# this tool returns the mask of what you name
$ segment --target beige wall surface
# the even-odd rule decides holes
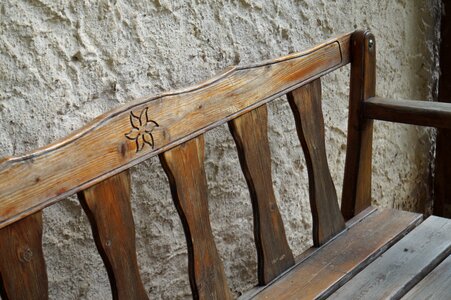
[[[5,0],[0,3],[0,156],[20,154],[64,136],[99,114],[137,97],[162,92],[196,83],[211,76],[229,65],[256,62],[307,48],[334,35],[360,28],[369,28],[375,33],[377,42],[377,95],[416,99],[430,99],[434,91],[438,41],[436,30],[439,19],[438,1],[308,0],[173,1],[165,0],[103,0],[97,1]],[[136,226],[138,258],[145,287],[152,299],[175,299],[189,297],[186,248],[182,228],[171,199],[168,183],[158,160],[153,158],[133,168],[133,207]],[[207,153],[205,163],[209,185],[209,203],[213,229],[231,287],[237,294],[256,284],[256,258],[252,230],[252,215],[249,196],[233,142],[227,128],[224,126],[207,133]],[[109,284],[102,262],[95,249],[87,219],[74,196],[44,210],[45,229],[44,248],[49,274],[51,299],[110,299]],[[428,184],[432,133],[420,128],[376,122],[374,141],[373,200],[375,204],[412,210],[422,209],[429,199]],[[292,250],[297,254],[310,245],[311,218],[308,200],[307,171],[290,110],[284,98],[270,105],[270,144],[273,155],[274,185]],[[341,192],[346,138],[349,67],[325,77],[323,87],[328,157],[339,196]]]

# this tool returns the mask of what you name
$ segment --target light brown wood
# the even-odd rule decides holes
[[[94,238],[97,248],[105,264],[109,278],[112,292],[113,299],[123,300],[134,299],[148,299],[147,295],[141,280],[137,263],[135,241],[135,230],[130,201],[130,176],[128,170],[120,173],[97,184],[79,193],[78,196],[91,224]]]
[[[321,105],[321,83],[320,78],[306,85],[287,94],[289,103],[294,115],[298,134],[304,153],[306,160],[309,178],[309,187],[310,201],[313,223],[313,241],[315,246],[320,246],[345,228],[345,224],[339,208],[335,187],[328,166],[325,145],[324,123]]]
[[[413,300],[420,299],[446,299],[450,298],[451,294],[451,256],[449,256],[421,281],[410,290],[402,299],[405,300],[409,299]]]
[[[353,278],[348,283],[331,295],[330,299],[398,299],[402,296],[423,278],[445,258],[451,253],[451,220],[448,219],[431,216],[382,255]]]
[[[48,284],[46,268],[42,248],[42,212],[38,212],[23,219],[0,230],[0,295],[3,300],[14,299],[48,299]]]
[[[351,70],[350,89],[348,122],[347,145],[344,177],[343,181],[342,200],[341,210],[345,219],[348,220],[371,204],[372,141],[373,129],[373,121],[368,119],[363,118],[363,102],[369,98],[375,96],[376,74],[376,44],[374,36],[369,31],[357,31],[352,34],[351,41]]]
[[[128,104],[103,115],[62,141],[21,157],[9,158],[0,165],[0,228],[74,193],[87,188],[148,158],[164,151],[253,109],[297,87],[344,65],[349,62],[349,34],[345,34],[306,51],[259,64],[232,68],[215,78],[193,87],[155,97],[144,98]]]
[[[351,278],[359,271],[367,265],[416,226],[421,220],[422,215],[388,209],[378,209],[359,222],[354,222],[352,227],[322,247],[312,255],[302,261],[293,269],[274,283],[268,286],[252,299],[297,299],[323,299],[332,293]]]
[[[187,241],[189,278],[194,299],[232,299],[228,286],[221,259],[217,251],[212,232],[209,218],[206,177],[204,169],[204,140],[202,135],[161,154],[160,159],[168,177],[174,202],[181,219]]]
[[[411,100],[400,100],[388,99],[377,97],[372,97],[364,102],[364,117],[371,119],[395,122],[402,123],[451,129],[451,103]]]
[[[264,105],[229,122],[229,127],[236,143],[242,169],[249,188],[253,208],[254,222],[254,234],[257,251],[258,261],[258,276],[259,284],[263,285],[268,283],[294,264],[294,260],[293,255],[287,241],[283,224],[274,193],[271,169],[271,157],[267,132],[267,107]]]

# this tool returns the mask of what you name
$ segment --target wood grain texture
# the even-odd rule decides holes
[[[0,230],[0,295],[3,300],[16,299],[48,299],[48,284],[46,268],[42,248],[42,212],[40,211]]]
[[[106,267],[111,287],[113,299],[125,300],[130,299],[148,299],[147,295],[141,280],[137,263],[135,240],[135,230],[130,201],[130,178],[129,171],[127,170],[109,178],[83,191],[78,194],[82,206],[86,213],[91,224],[93,234],[96,245]]]
[[[292,271],[292,270],[297,268],[297,266],[303,263],[318,252],[322,251],[323,246],[321,247],[316,247],[312,246],[299,255],[295,257],[295,264],[292,268],[287,271],[287,273]],[[350,230],[354,226],[378,210],[375,206],[371,206],[366,209],[355,216],[351,219],[346,222],[346,230]],[[243,300],[253,299],[256,295],[268,287],[269,286],[256,286],[248,290],[241,295],[238,299]],[[329,242],[341,236],[340,234],[330,240]],[[284,274],[280,277],[287,276],[289,275]],[[277,284],[278,280],[273,283]]]
[[[313,223],[313,241],[315,246],[320,246],[345,228],[345,223],[339,208],[335,187],[328,166],[325,145],[324,123],[321,105],[321,83],[320,78],[287,94],[289,103],[294,115],[298,134],[305,155],[309,178],[309,187],[310,201]]]
[[[336,69],[348,63],[350,34],[345,34],[304,52],[298,53],[259,64],[232,68],[217,77],[193,87],[155,97],[147,97],[125,105],[103,115],[65,139],[24,156],[5,159],[0,165],[0,228],[74,193],[87,188],[152,156],[167,150],[274,99],[299,86]]]
[[[433,270],[422,280],[409,291],[406,295],[402,297],[403,300],[428,299],[449,299],[451,296],[451,256],[449,256]]]
[[[451,103],[411,100],[398,100],[376,97],[372,97],[364,102],[364,118],[387,121],[433,127],[451,129]]]
[[[348,300],[355,299],[398,299],[402,296],[429,273],[433,269],[445,258],[451,253],[451,220],[448,219],[431,216],[382,255],[332,295],[329,299],[344,299]]]
[[[363,220],[356,222],[344,232],[303,261],[285,275],[256,295],[253,299],[291,299],[295,300],[308,299],[324,299],[344,284],[356,274],[375,259],[388,248],[395,243],[416,226],[421,220],[421,215],[412,213],[388,209],[377,209],[376,211],[366,216]]]
[[[229,122],[229,127],[236,143],[241,166],[249,189],[252,203],[254,219],[254,234],[257,251],[258,261],[258,279],[260,285],[267,284],[294,264],[294,259],[286,237],[283,222],[279,211],[274,193],[271,169],[271,157],[267,132],[268,125],[267,118],[267,107],[264,105]]]
[[[161,154],[159,158],[168,177],[174,202],[181,219],[187,241],[189,278],[194,299],[228,299],[232,298],[226,279],[222,262],[217,250],[212,233],[209,217],[207,193],[207,184],[204,166],[204,140],[202,135]]]
[[[375,97],[376,75],[376,44],[374,36],[369,31],[355,31],[351,38],[351,73],[348,124],[347,145],[345,167],[343,183],[341,211],[345,219],[348,220],[371,204],[372,141],[373,129],[373,120],[363,118],[363,105],[364,101],[371,97]]]

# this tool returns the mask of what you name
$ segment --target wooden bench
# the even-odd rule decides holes
[[[169,179],[174,202],[185,231],[189,265],[188,272],[194,299],[229,299],[233,297],[228,287],[221,259],[216,248],[209,221],[206,178],[204,168],[204,132],[227,122],[236,144],[240,161],[250,192],[254,217],[254,230],[258,261],[258,286],[244,294],[242,298],[269,299],[310,299],[330,296],[334,299],[376,299],[388,297],[418,299],[428,296],[444,299],[451,295],[451,220],[435,217],[424,218],[419,214],[389,209],[371,207],[372,120],[376,119],[445,128],[451,128],[451,105],[431,102],[390,100],[375,97],[375,38],[370,32],[357,31],[330,40],[307,51],[253,65],[231,68],[215,78],[190,88],[132,102],[107,113],[60,141],[23,156],[5,158],[0,164],[0,293],[2,299],[47,299],[48,290],[47,276],[42,247],[42,209],[76,193],[90,221],[97,248],[106,266],[114,299],[147,299],[136,259],[134,225],[130,202],[130,179],[129,168],[157,154]],[[293,114],[308,168],[314,247],[295,259],[288,245],[273,189],[271,174],[271,161],[267,133],[267,103],[286,93]],[[351,62],[348,137],[341,211],[326,159],[323,117],[321,107],[321,77]]]

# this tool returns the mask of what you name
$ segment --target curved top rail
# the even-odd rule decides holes
[[[98,117],[82,128],[74,132],[64,139],[25,155],[0,160],[0,229],[57,201],[101,181],[130,167],[150,157],[165,151],[276,98],[296,88],[349,63],[350,59],[349,47],[351,34],[348,33],[329,40],[306,51],[252,65],[232,67],[211,79],[194,86],[152,97],[142,98],[117,108]]]

